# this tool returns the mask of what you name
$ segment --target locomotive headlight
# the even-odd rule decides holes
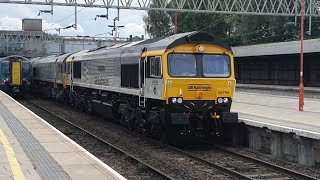
[[[224,103],[228,103],[228,98],[224,98],[223,101]]]
[[[218,98],[218,103],[222,103],[223,102],[223,98]]]
[[[203,47],[205,46],[198,46],[198,50],[199,52],[203,52],[205,48]]]
[[[183,99],[182,98],[178,98],[177,101],[180,105],[183,101]]]
[[[177,98],[172,98],[172,103],[177,103]]]

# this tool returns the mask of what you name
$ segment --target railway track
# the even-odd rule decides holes
[[[150,149],[150,151],[155,151],[150,155],[163,154],[165,155],[161,157],[169,156],[163,161],[175,161],[175,159],[183,159],[185,164],[192,164],[195,166],[194,170],[201,169],[200,173],[204,172],[208,174],[207,176],[199,176],[199,174],[186,176],[181,175],[181,173],[175,173],[167,170],[168,166],[164,169],[158,167],[159,164],[154,165],[151,160],[146,160],[145,153],[138,154],[134,152],[133,153],[107,141],[97,134],[97,132],[93,133],[84,128],[53,112],[40,105],[37,104],[30,101],[26,101],[52,115],[57,117],[72,126],[104,143],[140,163],[145,165],[148,169],[164,179],[182,179],[203,178],[212,177],[209,179],[288,179],[317,179],[312,177],[287,169],[264,162],[226,149],[226,148],[219,146],[215,146],[215,148],[211,148],[206,151],[187,151],[166,145],[160,145],[159,142],[154,140],[143,137],[146,141],[141,144],[145,149]],[[175,168],[174,171],[180,170],[183,172],[188,170],[188,168],[184,169]],[[141,136],[136,133],[128,132],[137,136]]]
[[[200,158],[202,161],[207,162],[215,163],[223,167],[223,168],[230,169],[245,176],[248,179],[262,179],[285,180],[289,180],[293,179],[302,180],[316,180],[319,178],[314,177],[289,169],[266,162],[262,160],[258,159],[230,150],[226,147],[217,145],[213,145],[211,149],[205,149],[194,151],[186,151],[188,152],[183,151],[183,153]]]
[[[130,153],[125,151],[119,147],[118,147],[115,145],[110,143],[99,137],[93,133],[92,133],[72,122],[47,109],[32,102],[28,100],[24,100],[27,102],[48,113],[60,119],[64,122],[76,129],[82,132],[105,144],[109,147],[116,151],[121,153],[137,162],[142,164],[148,168],[149,170],[153,172],[159,176],[164,179],[173,179],[173,178],[157,169],[153,167],[147,163],[131,154]],[[64,127],[64,129],[66,128],[68,127]],[[74,133],[73,131],[72,134]]]
[[[250,161],[263,166],[273,169],[277,171],[291,176],[292,177],[293,177],[296,179],[301,179],[314,180],[318,180],[318,178],[307,175],[290,169],[273,164],[250,156],[242,154],[232,150],[230,150],[226,147],[217,145],[214,145],[214,147],[222,151],[231,155],[242,159],[242,161]]]

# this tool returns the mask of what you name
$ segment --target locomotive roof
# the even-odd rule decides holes
[[[88,60],[98,58],[105,58],[108,56],[116,56],[121,54],[121,57],[130,56],[139,56],[143,51],[164,50],[170,49],[184,44],[210,44],[219,46],[231,51],[231,48],[226,44],[217,38],[207,33],[194,31],[195,32],[182,33],[174,35],[167,37],[154,38],[136,42],[126,43],[117,44],[109,46],[105,46],[98,48],[90,50],[86,50],[74,53],[67,57],[67,61],[71,60],[78,61]],[[57,59],[57,56],[48,56],[38,60],[42,62],[47,62],[52,61]]]
[[[66,58],[67,58],[73,53],[65,53],[61,55],[56,58],[56,62],[62,62],[66,60]]]
[[[165,50],[176,47],[180,45],[187,44],[210,44],[219,46],[231,51],[231,48],[217,38],[207,33],[203,32],[199,32],[195,31],[196,32],[191,32],[178,34],[167,37],[157,38],[140,41],[136,42],[116,44],[117,45],[107,46],[89,51],[89,52],[78,56],[74,58],[74,61],[79,61],[95,59],[103,59],[108,57],[119,56],[121,53],[121,60],[125,57],[133,57],[140,56],[141,53],[145,51],[161,50]]]
[[[34,63],[33,61],[33,64],[42,63],[55,62],[58,56],[59,55],[49,55],[51,56],[47,56],[39,59],[33,59]]]
[[[165,50],[169,49],[185,44],[210,44],[219,46],[231,51],[231,47],[226,44],[216,37],[213,36],[207,33],[203,32],[193,31],[195,32],[182,33],[166,37],[155,38],[142,41],[138,43],[133,44],[129,44],[125,46],[131,50],[139,51],[141,52],[146,48],[147,51],[158,50]]]
[[[184,44],[210,44],[220,46],[226,49],[231,51],[231,47],[230,47],[219,39],[207,33],[203,32],[194,31],[194,32],[183,33],[170,36],[166,38],[164,38],[150,44],[149,45],[147,50],[157,50],[170,49],[178,46]]]
[[[29,63],[29,59],[25,58],[26,57],[15,55],[11,55],[13,56],[8,56],[1,59],[0,60],[1,61],[9,61],[14,60],[18,58],[23,61],[28,61]]]

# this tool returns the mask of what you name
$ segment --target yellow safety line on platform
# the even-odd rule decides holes
[[[15,180],[25,180],[24,174],[23,173],[17,160],[15,156],[15,154],[11,146],[2,130],[0,128],[0,140],[3,145],[4,148],[6,153],[9,164],[10,164],[11,170],[13,174]]]

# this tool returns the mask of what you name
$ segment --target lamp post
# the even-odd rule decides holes
[[[304,8],[305,10],[304,4],[304,0],[301,0],[301,44],[300,61],[300,76],[299,93],[299,111],[303,111],[304,101],[304,88],[303,75],[304,55],[304,22]]]

